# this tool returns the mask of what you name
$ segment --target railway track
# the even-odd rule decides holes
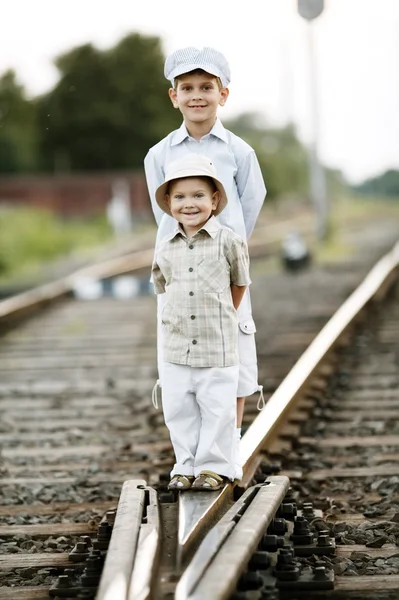
[[[351,475],[334,474],[334,498],[321,492],[330,464],[313,476],[309,466],[322,460],[316,453],[324,443],[315,444],[331,416],[333,385],[342,386],[349,367],[337,367],[344,351],[349,353],[344,359],[351,363],[347,333],[314,364],[303,356],[287,379],[283,378],[344,298],[357,285],[364,263],[357,269],[344,265],[342,274],[327,273],[336,286],[325,289],[325,280],[307,301],[308,316],[303,309],[280,322],[274,338],[267,326],[258,337],[261,380],[271,398],[256,420],[256,399],[249,400],[242,449],[246,475],[240,488],[226,487],[221,494],[183,494],[179,497],[166,491],[167,474],[174,460],[161,414],[149,406],[150,392],[155,374],[155,299],[143,296],[129,302],[106,299],[94,302],[79,302],[68,299],[68,284],[53,293],[58,302],[2,336],[0,351],[1,471],[0,511],[0,598],[21,600],[76,597],[114,600],[151,597],[210,598],[226,597],[265,598],[299,589],[311,578],[311,590],[336,586],[345,562],[336,548],[333,559],[329,548],[348,540],[342,512],[359,510],[360,504],[350,504],[351,487],[345,496],[340,486]],[[303,532],[307,522],[316,527],[310,544],[295,544],[312,548],[317,557],[321,546],[328,547],[327,559],[311,564],[313,554],[292,558],[292,527]],[[253,260],[254,282],[258,299],[267,278],[262,271],[262,260]],[[281,561],[284,573],[301,573],[291,586],[275,576],[273,561]],[[295,281],[285,275],[284,285],[306,294],[311,274]],[[37,299],[23,298],[14,308],[19,319],[31,310]],[[351,459],[343,452],[333,450],[342,471]],[[376,503],[386,486],[365,492]],[[231,542],[241,562],[231,566]],[[393,558],[383,544],[378,561]],[[351,562],[366,562],[363,547]],[[38,301],[47,306],[51,299],[43,293]],[[271,416],[277,409],[277,423],[271,427]],[[256,570],[245,574],[249,560]],[[222,556],[229,556],[230,574]],[[217,591],[220,581],[226,584],[224,590]],[[3,302],[3,323],[8,327]],[[312,413],[318,416],[311,430]],[[341,423],[350,422],[348,413]],[[135,268],[132,262],[124,270]]]

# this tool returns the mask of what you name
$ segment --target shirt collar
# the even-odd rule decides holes
[[[186,140],[190,136],[186,126],[185,122],[183,122],[179,129],[175,131],[171,143],[171,147],[179,144]],[[212,135],[219,138],[226,143],[228,143],[227,135],[226,130],[222,124],[219,118],[216,119],[215,123],[211,130],[207,135]]]
[[[201,231],[206,231],[213,240],[216,236],[221,226],[213,215],[205,224],[195,235]],[[182,229],[179,223],[177,222],[173,232],[166,239],[166,241],[170,241],[178,235],[182,237],[187,239],[186,235]]]

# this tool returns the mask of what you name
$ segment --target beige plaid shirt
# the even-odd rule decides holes
[[[232,302],[230,285],[245,286],[250,284],[248,251],[246,243],[230,229],[221,225],[212,216],[208,221],[192,238],[188,239],[178,223],[174,232],[159,243],[156,249],[152,271],[155,293],[160,294],[166,292],[166,302],[162,312],[161,320],[164,337],[164,361],[196,367],[223,367],[238,364],[238,318]]]

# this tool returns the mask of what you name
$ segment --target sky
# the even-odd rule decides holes
[[[325,0],[323,13],[310,23],[298,15],[297,0],[204,0],[194,5],[186,0],[34,0],[3,0],[1,14],[0,73],[13,67],[31,97],[51,89],[57,80],[57,71],[53,64],[53,58],[75,46],[90,42],[102,49],[110,47],[131,31],[160,37],[166,54],[184,46],[213,46],[225,54],[230,64],[232,75],[228,103],[218,112],[222,120],[244,112],[254,111],[271,126],[282,126],[293,121],[301,141],[307,144],[316,139],[321,161],[329,167],[340,169],[350,182],[357,183],[391,168],[399,168],[399,0]],[[316,94],[311,93],[311,72],[314,76]]]

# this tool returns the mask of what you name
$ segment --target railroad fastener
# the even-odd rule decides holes
[[[262,550],[272,552],[277,552],[278,549],[283,547],[285,543],[284,537],[270,534],[265,534],[262,538],[259,544],[259,548]]]
[[[260,467],[261,471],[263,474],[268,476],[272,475],[276,475],[282,470],[282,466],[281,463],[271,463],[263,462]]]
[[[250,571],[243,574],[240,578],[237,584],[237,590],[253,590],[258,589],[263,586],[263,578],[256,572]]]
[[[261,570],[266,570],[270,565],[270,557],[266,551],[256,551],[252,556],[248,564],[248,570],[254,571]]]
[[[314,580],[320,581],[324,581],[328,580],[328,576],[327,575],[325,566],[316,566],[313,570],[313,576]]]
[[[293,533],[290,537],[291,541],[296,545],[309,545],[313,543],[314,539],[314,535],[311,531],[308,523],[304,516],[300,516],[295,517]]]
[[[76,544],[69,554],[68,557],[71,562],[81,562],[86,560],[89,556],[89,549],[88,545],[86,541],[80,541],[76,543]]]
[[[279,508],[277,512],[277,516],[280,517],[284,518],[288,520],[293,520],[297,513],[297,509],[296,504],[292,503],[282,503]]]
[[[288,530],[288,525],[286,521],[282,518],[273,518],[269,525],[268,530],[267,528],[267,533],[272,534],[280,535],[284,535]]]
[[[104,518],[107,523],[112,526],[114,525],[116,514],[116,510],[110,510],[105,512]]]
[[[51,597],[68,598],[75,596],[73,588],[71,586],[71,578],[68,574],[66,575],[59,575],[56,581],[52,585],[49,590],[49,594]]]
[[[278,581],[295,581],[299,578],[300,574],[300,570],[297,564],[294,560],[294,551],[290,546],[286,545],[279,551],[277,558],[277,562],[273,572]]]
[[[288,564],[281,567],[275,566],[274,573],[275,577],[280,581],[297,581],[300,575],[300,571],[298,567],[294,564]]]
[[[80,536],[80,541],[86,543],[89,549],[92,545],[92,540],[91,536],[87,535],[82,535],[84,536]]]
[[[330,536],[328,530],[320,530],[319,533],[317,540],[317,545],[320,546],[331,546],[333,545],[333,541]]]
[[[297,492],[291,487],[289,487],[286,494],[284,498],[284,503],[296,503],[298,496],[298,492]]]
[[[307,517],[311,517],[315,516],[315,513],[313,503],[309,502],[305,502],[302,506],[302,512],[303,516]]]
[[[112,533],[113,526],[111,526],[107,521],[102,521],[98,529],[97,534],[97,539],[93,541],[93,548],[97,550],[107,550],[109,545]]]
[[[81,579],[81,587],[92,587],[96,586],[99,582],[101,576],[103,564],[103,560],[99,557],[91,557],[86,561],[86,566],[83,572]]]

